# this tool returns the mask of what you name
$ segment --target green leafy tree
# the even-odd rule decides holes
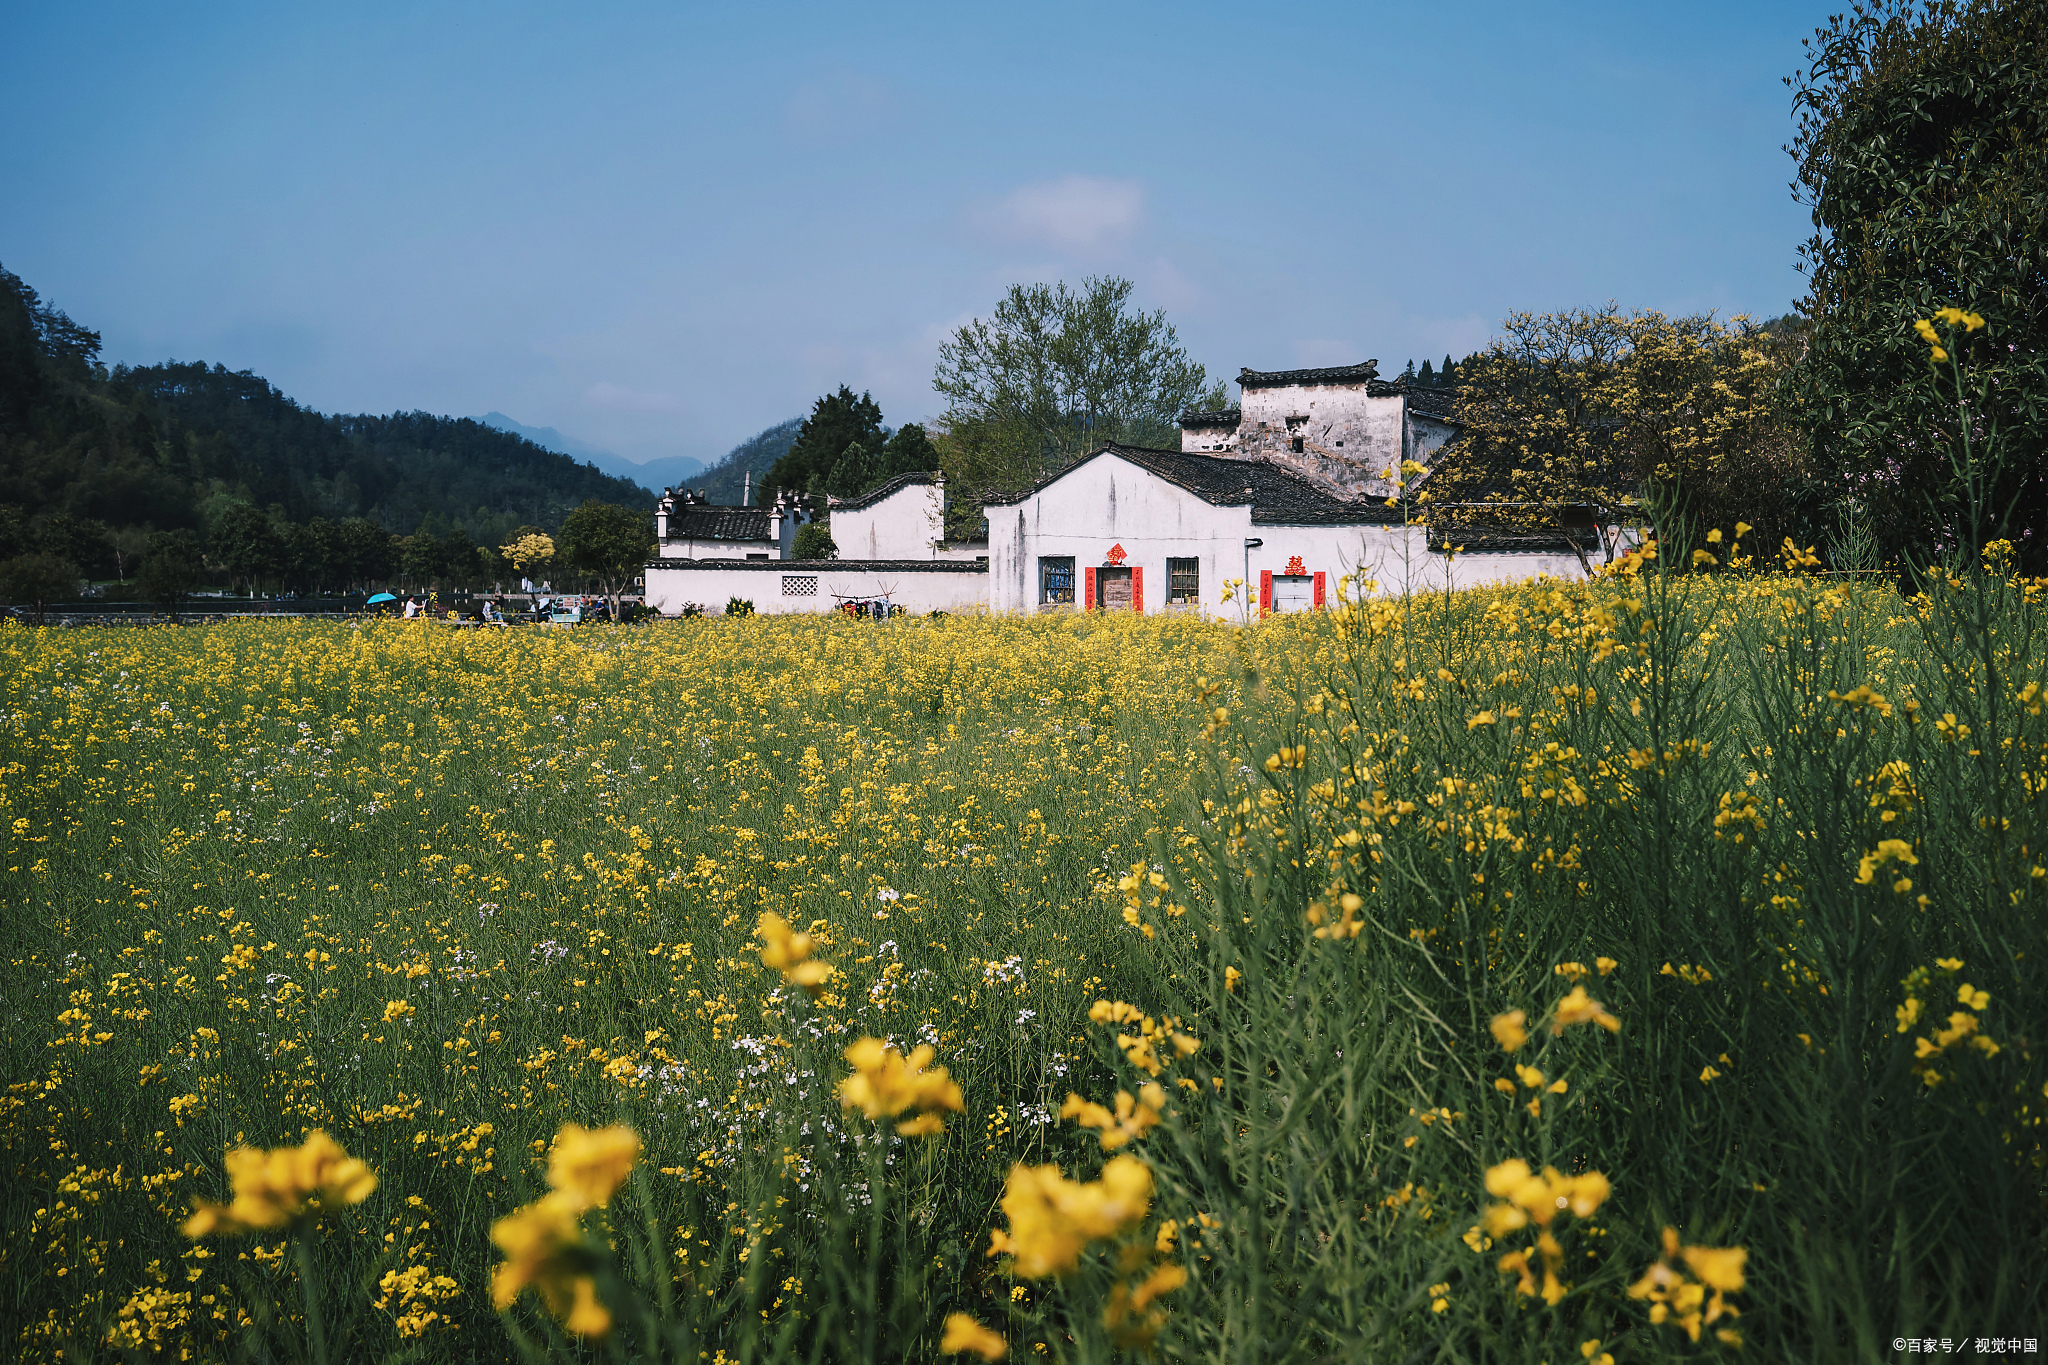
[[[880,452],[873,482],[879,483],[906,473],[940,470],[943,464],[943,457],[924,426],[918,423],[907,423],[893,434]]]
[[[1805,358],[1787,386],[1794,414],[1811,435],[1824,493],[1836,506],[1866,515],[1886,555],[1928,560],[1957,545],[2003,537],[2014,540],[2025,572],[2048,573],[2048,6],[1987,0],[1876,0],[1830,20],[1807,44],[1808,65],[1790,81],[1802,122],[1792,147],[1800,196],[1811,207],[1814,232],[1801,251],[1811,290],[1802,306],[1812,324]],[[1927,382],[1928,351],[1913,326],[1946,305],[1984,316],[1961,354],[1976,396],[1962,399]],[[1974,513],[1948,455],[1964,433],[1979,437],[1994,431],[2003,457]]]
[[[285,564],[286,546],[268,515],[248,503],[236,503],[227,507],[216,520],[209,536],[209,546],[214,558],[228,571],[232,583],[242,585],[253,594],[259,580],[267,580],[281,573]]]
[[[392,572],[396,561],[396,538],[383,527],[365,518],[351,518],[338,524],[336,531],[337,559],[343,581],[357,590],[365,591],[385,581]]]
[[[1013,285],[988,319],[974,319],[942,344],[933,387],[950,402],[944,419],[955,460],[949,467],[970,489],[1015,492],[1108,442],[1178,448],[1178,415],[1210,398],[1205,370],[1188,356],[1162,312],[1133,309],[1130,280],[1090,277],[1075,292],[1064,285]]]
[[[619,598],[625,586],[642,573],[656,546],[651,513],[588,499],[564,519],[559,548],[565,563],[594,579],[611,602],[613,620],[618,619]]]
[[[47,513],[32,522],[28,528],[28,539],[32,547],[43,554],[71,563],[85,576],[98,577],[112,571],[116,564],[113,542],[107,526],[101,522],[64,513]]]
[[[303,524],[292,527],[288,539],[291,578],[305,591],[317,594],[341,578],[338,528],[328,518],[316,517]]]
[[[440,536],[441,577],[450,585],[465,588],[472,587],[482,579],[486,565],[480,554],[481,548],[465,529],[457,525]]]
[[[797,528],[793,541],[792,558],[800,560],[831,559],[837,557],[837,548],[825,523],[811,522]]]
[[[164,607],[175,617],[180,603],[201,581],[203,563],[197,539],[190,530],[178,529],[153,534],[146,545],[138,573],[137,586],[143,597]]]
[[[397,570],[409,587],[427,589],[443,575],[445,564],[443,542],[439,536],[423,528],[408,536],[399,538],[396,544]]]
[[[764,494],[772,490],[818,493],[844,493],[859,490],[845,486],[844,479],[866,479],[870,452],[880,451],[886,443],[881,410],[868,393],[856,395],[843,384],[837,392],[818,398],[788,452],[775,461],[756,491]],[[861,452],[849,463],[849,449],[857,446]]]
[[[36,552],[15,557],[0,563],[0,593],[10,602],[32,606],[38,626],[42,624],[47,603],[72,597],[79,587],[80,573],[76,563],[47,553]]]

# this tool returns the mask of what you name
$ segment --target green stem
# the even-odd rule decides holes
[[[885,1139],[881,1137],[883,1125],[878,1122],[870,1125],[871,1146],[869,1161],[870,1231],[866,1270],[866,1312],[864,1316],[864,1345],[862,1359],[868,1362],[876,1361],[875,1346],[877,1320],[880,1315],[879,1296],[879,1270],[882,1251],[884,1168]]]
[[[320,1301],[312,1254],[308,1238],[311,1230],[309,1226],[293,1234],[294,1247],[299,1271],[305,1306],[308,1336],[315,1365],[327,1365],[328,1354],[321,1314]]]

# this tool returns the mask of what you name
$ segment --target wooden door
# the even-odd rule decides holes
[[[1133,606],[1132,570],[1128,567],[1105,567],[1097,570],[1096,576],[1099,608],[1103,610],[1130,610]]]

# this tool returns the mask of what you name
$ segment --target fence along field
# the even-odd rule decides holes
[[[1210,1360],[1878,1359],[1897,1337],[2037,1337],[2043,1300],[2042,799],[2041,585],[2002,574],[1995,559],[1918,597],[1785,575],[1657,572],[1353,606],[1240,631],[1178,619],[683,622],[644,632],[479,632],[255,622],[179,631],[0,631],[6,674],[6,1059],[0,1223],[10,1345],[26,1358],[901,1359],[952,1351],[1086,1361],[1146,1350]],[[187,1225],[196,1202],[248,1198]]]

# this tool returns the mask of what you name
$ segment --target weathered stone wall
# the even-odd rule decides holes
[[[1404,453],[1404,395],[1392,385],[1372,380],[1346,383],[1287,384],[1244,388],[1234,453],[1241,458],[1266,457],[1347,498],[1385,498],[1396,490],[1384,472],[1399,465]]]

